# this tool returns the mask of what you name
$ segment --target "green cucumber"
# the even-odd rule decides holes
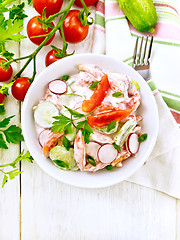
[[[122,8],[123,11],[125,15],[137,31],[145,33],[146,32],[154,33],[154,28],[157,22],[157,15],[155,7],[152,0],[118,0],[119,2],[119,7]]]
[[[48,128],[52,127],[52,123],[56,120],[52,117],[60,115],[59,114],[59,111],[57,107],[52,102],[44,101],[38,104],[34,111],[34,118],[36,123],[40,126],[44,128]]]
[[[75,171],[78,170],[78,167],[76,162],[74,158],[74,150],[72,147],[68,152],[65,147],[61,146],[54,146],[50,151],[50,158],[57,167],[63,170],[71,170]]]
[[[136,126],[137,122],[131,119],[132,120],[129,120],[122,126],[120,130],[116,135],[114,139],[114,141],[117,145],[121,147],[124,143],[126,140],[132,129]]]

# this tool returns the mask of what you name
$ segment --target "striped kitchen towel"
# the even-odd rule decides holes
[[[179,77],[180,43],[180,19],[173,0],[162,0],[164,1],[155,0],[154,3],[158,17],[158,21],[155,30],[151,61],[151,65],[153,82],[150,80],[149,85],[155,96],[159,113],[160,128],[156,145],[147,162],[140,170],[127,180],[139,184],[159,190],[177,198],[180,198],[180,163],[179,159],[180,153],[180,131],[177,124],[180,124],[180,82]],[[133,64],[133,53],[135,42],[137,36],[142,36],[142,34],[136,31],[132,25],[127,20],[122,10],[119,11],[118,1],[114,0],[105,0],[105,3],[101,0],[101,4],[97,3],[95,26],[95,36],[99,36],[94,41],[94,45],[96,44],[101,46],[101,48],[93,48],[93,52],[105,54],[123,61],[132,66]],[[104,34],[99,34],[100,30]],[[148,33],[143,35],[152,35]],[[106,43],[101,45],[101,42]],[[158,91],[157,89],[164,89]]]

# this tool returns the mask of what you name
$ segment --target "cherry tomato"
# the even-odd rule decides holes
[[[7,60],[2,58],[0,58],[0,82],[4,82],[9,80],[11,78],[13,70],[12,69],[11,64],[7,70],[5,70],[1,67],[1,63],[2,61],[7,62]]]
[[[54,14],[60,11],[60,10],[62,6],[63,0],[33,0],[33,5],[35,9],[38,13],[42,15],[43,10],[46,6],[46,16],[49,17],[49,16]]]
[[[91,6],[97,2],[97,0],[84,0],[85,3],[87,7]],[[81,0],[75,0],[74,4],[79,7],[82,8],[83,8],[83,6],[81,2]]]
[[[27,77],[21,77],[17,79],[16,79],[12,86],[11,90],[12,94],[14,97],[15,98],[20,101],[23,101],[28,90],[31,84],[30,83]]]
[[[34,16],[34,17],[30,19],[27,25],[27,33],[29,38],[34,44],[39,45],[42,43],[45,38],[45,37],[30,38],[33,36],[37,36],[47,34],[53,29],[49,28],[45,31],[44,32],[42,24],[37,20],[37,17],[37,16]],[[47,42],[45,45],[46,45],[50,44],[53,39],[55,35],[55,33]],[[51,23],[54,27],[54,24],[52,22]],[[38,16],[39,18],[43,18],[40,16]]]
[[[45,63],[46,67],[50,65],[56,61],[62,58],[60,57],[56,57],[54,54],[54,53],[57,54],[57,51],[53,49],[52,50],[48,52],[45,58]]]
[[[65,38],[66,41],[70,43],[78,43],[84,40],[88,34],[89,28],[89,26],[88,25],[84,26],[81,24],[81,22],[78,17],[80,11],[78,10],[70,10],[65,19],[63,23],[63,27]]]
[[[0,94],[0,104],[3,102],[6,95],[1,93]]]
[[[106,126],[111,122],[115,120],[117,120],[119,121],[123,119],[129,115],[134,109],[128,109],[122,110],[118,109],[120,110],[112,111],[96,115],[91,115],[87,117],[87,120],[90,126],[95,128],[97,127],[101,127]]]
[[[84,100],[82,104],[82,110],[85,112],[90,112],[96,108],[96,107],[100,106],[102,102],[106,96],[107,92],[109,88],[109,86],[108,75],[106,74],[102,76],[101,80],[98,84],[94,92],[90,98],[89,100]]]

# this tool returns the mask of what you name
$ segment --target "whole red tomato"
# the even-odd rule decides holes
[[[87,7],[91,6],[97,2],[97,0],[84,0],[85,3]],[[81,2],[81,0],[75,0],[74,4],[79,7],[82,8],[83,8],[83,6]]]
[[[38,13],[42,15],[43,10],[46,6],[46,15],[47,17],[56,13],[59,12],[62,6],[63,0],[33,0],[33,5],[35,9]]]
[[[6,95],[1,93],[0,94],[0,104],[3,102]]]
[[[7,70],[5,70],[1,67],[1,63],[2,61],[7,62],[7,60],[2,58],[0,58],[0,82],[4,82],[9,80],[11,78],[13,70],[12,69],[11,64]]]
[[[61,59],[61,57],[57,57],[53,54],[55,53],[55,54],[59,53],[55,50],[54,49],[50,50],[47,54],[45,58],[45,63],[46,67],[50,65],[60,59]]]
[[[49,28],[45,31],[44,32],[42,24],[37,20],[37,17],[37,16],[35,16],[34,17],[30,19],[27,25],[27,33],[29,38],[34,44],[39,45],[44,41],[45,37],[41,37],[33,38],[31,37],[36,36],[47,34],[53,29]],[[47,42],[45,45],[46,45],[50,44],[53,39],[55,35],[55,33]],[[51,23],[53,26],[55,25],[51,22]],[[38,16],[40,18],[43,18],[40,16]]]
[[[15,98],[20,101],[23,101],[28,90],[31,84],[30,83],[27,77],[19,77],[21,78],[17,78],[13,84],[11,90],[12,94],[14,97]]]
[[[66,41],[70,43],[78,43],[84,40],[88,34],[89,28],[89,26],[88,25],[84,26],[81,24],[81,22],[78,17],[80,11],[78,10],[70,10],[65,19],[63,23],[63,27],[65,38]]]

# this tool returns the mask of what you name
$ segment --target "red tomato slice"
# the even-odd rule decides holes
[[[130,109],[120,110],[119,108],[119,110],[108,112],[92,116],[88,116],[87,119],[88,122],[90,126],[95,128],[97,127],[101,127],[106,126],[111,122],[115,120],[119,121],[127,117],[134,109]]]
[[[90,98],[89,100],[84,100],[82,104],[82,110],[85,112],[90,112],[96,108],[96,107],[100,106],[105,97],[106,97],[108,89],[109,89],[109,86],[108,75],[106,74],[102,76],[101,80],[97,86],[94,92]]]

